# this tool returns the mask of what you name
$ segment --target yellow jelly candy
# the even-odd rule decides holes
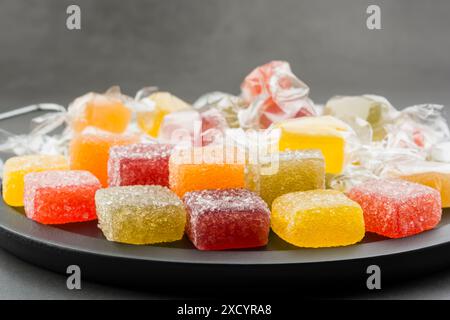
[[[24,178],[26,174],[33,172],[37,172],[51,170],[65,170],[69,169],[68,161],[63,156],[55,155],[29,155],[25,156],[19,156],[13,157],[7,160],[4,166],[3,177],[3,196],[4,200],[8,205],[15,206],[23,206],[24,202]]]
[[[326,173],[340,173],[344,165],[345,153],[346,137],[351,131],[348,125],[340,120],[330,116],[322,116],[318,117],[304,117],[282,121],[275,125],[275,128],[281,129],[279,147],[280,151],[288,150],[311,149],[320,149],[325,159]]]
[[[166,115],[173,112],[188,110],[193,108],[187,103],[173,95],[167,92],[156,92],[151,95],[147,98],[154,103],[154,109],[149,111],[142,111],[138,112],[137,117],[137,122],[140,128],[146,133],[154,137],[158,137],[159,130],[163,120]]]
[[[313,248],[322,247],[330,247],[350,245],[359,242],[364,237],[365,231],[363,212],[359,204],[346,197],[343,193],[333,190],[311,190],[313,191],[297,192],[286,194],[275,199],[272,206],[271,221],[273,231],[282,239],[294,245],[301,247],[309,247]]]
[[[111,241],[133,244],[148,244],[180,240],[183,236],[186,223],[186,211],[182,202],[175,194],[165,187],[159,186],[121,186],[97,190],[95,198],[96,206],[99,223],[99,227],[103,232],[106,238]]]

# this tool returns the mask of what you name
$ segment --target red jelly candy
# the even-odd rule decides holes
[[[169,169],[168,165],[170,155],[172,151],[173,147],[167,144],[132,144],[134,145],[114,146],[110,150],[108,165],[108,178],[109,186],[151,185],[169,186]]]
[[[366,231],[376,233],[391,238],[399,238],[413,235],[434,228],[439,222],[442,214],[440,193],[434,189],[418,184],[396,179],[380,179],[365,182],[352,188],[348,194],[348,197],[359,203],[363,210],[366,229]]]
[[[87,171],[69,170],[63,170],[59,171],[49,171],[30,173],[25,176],[25,184],[24,207],[27,217],[43,224],[59,224],[88,221],[96,219],[95,198],[96,191],[101,188],[100,182],[94,175]]]
[[[188,216],[186,231],[188,236],[198,250],[218,250],[257,247],[266,245],[268,241],[268,236],[270,228],[270,212],[265,202],[257,194],[245,189],[224,189],[222,190],[209,190],[195,191],[186,193],[183,199],[187,210]]]

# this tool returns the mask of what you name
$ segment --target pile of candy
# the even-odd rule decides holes
[[[450,131],[438,105],[417,105],[398,111],[384,98],[372,95],[333,97],[323,106],[314,104],[309,97],[309,88],[293,74],[287,62],[273,61],[252,71],[242,83],[240,97],[218,92],[203,95],[192,105],[168,93],[149,88],[142,89],[134,98],[124,95],[115,86],[103,94],[90,93],[78,98],[66,109],[60,106],[42,105],[53,112],[35,119],[32,133],[17,136],[0,129],[0,151],[9,151],[16,155],[7,160],[3,168],[3,199],[9,206],[24,206],[26,217],[43,224],[60,224],[98,220],[98,226],[108,240],[131,244],[149,244],[179,240],[186,234],[197,249],[218,250],[266,246],[271,229],[282,239],[296,246],[313,248],[351,245],[361,241],[367,231],[391,238],[407,237],[433,228],[440,222],[443,207],[450,207]],[[63,123],[68,124],[60,134],[49,134]],[[41,107],[17,109],[17,114]]]

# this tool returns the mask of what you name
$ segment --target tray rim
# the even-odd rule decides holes
[[[202,251],[190,248],[174,248],[155,245],[146,245],[140,246],[117,243],[68,231],[37,223],[27,218],[15,209],[1,201],[0,208],[0,229],[10,235],[40,246],[44,246],[56,249],[111,258],[116,258],[139,261],[185,264],[214,265],[252,265],[257,266],[297,264],[332,263],[346,261],[366,259],[396,255],[429,249],[443,245],[450,245],[450,223],[432,230],[410,237],[398,239],[389,239],[366,243],[361,243],[345,247],[325,248],[304,248],[280,250],[239,250],[217,251]]]

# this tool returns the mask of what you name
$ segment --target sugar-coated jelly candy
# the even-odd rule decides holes
[[[4,200],[8,205],[15,206],[23,206],[24,202],[24,178],[26,174],[33,172],[37,172],[49,170],[64,170],[69,169],[69,164],[65,157],[57,155],[29,155],[25,156],[19,156],[13,157],[7,160],[4,166],[3,175],[3,196]]]
[[[282,131],[279,144],[279,150],[317,149],[321,150],[325,158],[326,172],[336,174],[342,171],[344,164],[345,157],[346,137],[353,131],[347,124],[340,120],[330,116],[322,116],[318,117],[304,117],[282,121],[274,126]]]
[[[170,144],[133,144],[131,145],[117,146],[111,147],[109,155],[108,168],[108,180],[109,186],[145,185],[154,185],[169,186],[169,158],[173,148]]]
[[[352,188],[348,193],[349,197],[360,204],[363,210],[366,227],[366,231],[376,233],[391,238],[399,238],[409,236],[434,228],[439,222],[441,218],[441,200],[439,192],[429,187],[414,183],[397,179],[377,179],[364,182]]]
[[[29,173],[25,177],[25,184],[24,207],[27,217],[40,223],[45,224],[61,224],[94,220],[97,219],[95,205],[95,192],[102,187],[97,178],[89,172],[85,171],[71,170],[57,170],[51,171]]]
[[[254,170],[247,170],[247,175],[257,175],[257,177],[245,177],[248,179],[259,179],[259,181],[254,181],[257,191],[264,201],[270,206],[275,198],[284,194],[299,191],[304,191],[325,188],[325,166],[322,154],[319,150],[298,150],[282,152],[273,155],[265,160],[263,158],[257,166],[266,168],[267,170],[262,170],[257,168]]]
[[[89,93],[76,99],[69,107],[68,111],[70,127],[77,132],[83,131],[86,127],[91,126],[95,127],[99,129],[116,133],[121,133],[125,131],[131,119],[132,112],[130,108],[125,105],[125,98],[117,87],[113,87],[104,94],[94,93]]]
[[[245,156],[239,149],[220,146],[209,146],[207,147],[201,147],[181,149],[176,149],[172,154],[169,161],[169,181],[170,187],[178,196],[182,197],[186,192],[195,190],[212,189],[243,188],[245,183],[244,170]]]
[[[179,240],[183,237],[186,223],[186,211],[181,200],[175,194],[165,187],[159,186],[122,186],[120,187],[112,187],[98,190],[95,197],[99,226],[105,236],[108,240],[113,241],[131,244],[149,244],[174,241]]]
[[[188,219],[186,230],[188,236],[198,250],[218,250],[257,247],[263,246],[267,244],[270,227],[270,212],[267,206],[259,196],[249,190],[243,189],[225,189],[221,190],[205,190],[186,193],[183,199],[187,210]]]
[[[153,108],[147,111],[138,112],[137,117],[137,121],[140,128],[145,132],[153,137],[157,137],[159,133],[160,127],[162,123],[165,116],[173,112],[189,110],[193,108],[187,103],[173,95],[168,92],[157,92],[150,95],[147,99],[154,103]]]
[[[135,135],[121,134],[116,134],[99,130],[92,130],[89,128],[80,133],[75,135],[70,144],[70,168],[76,170],[86,170],[94,174],[100,181],[103,186],[106,187],[108,182],[107,166],[109,155],[109,150],[112,146],[132,144],[133,143],[138,143],[139,137]]]
[[[331,247],[351,245],[358,242],[363,238],[365,233],[363,213],[361,207],[355,202],[346,197],[343,193],[333,190],[312,190],[310,191],[289,193],[281,196],[274,200],[272,207],[271,222],[273,231],[282,239],[294,245],[301,247]]]

